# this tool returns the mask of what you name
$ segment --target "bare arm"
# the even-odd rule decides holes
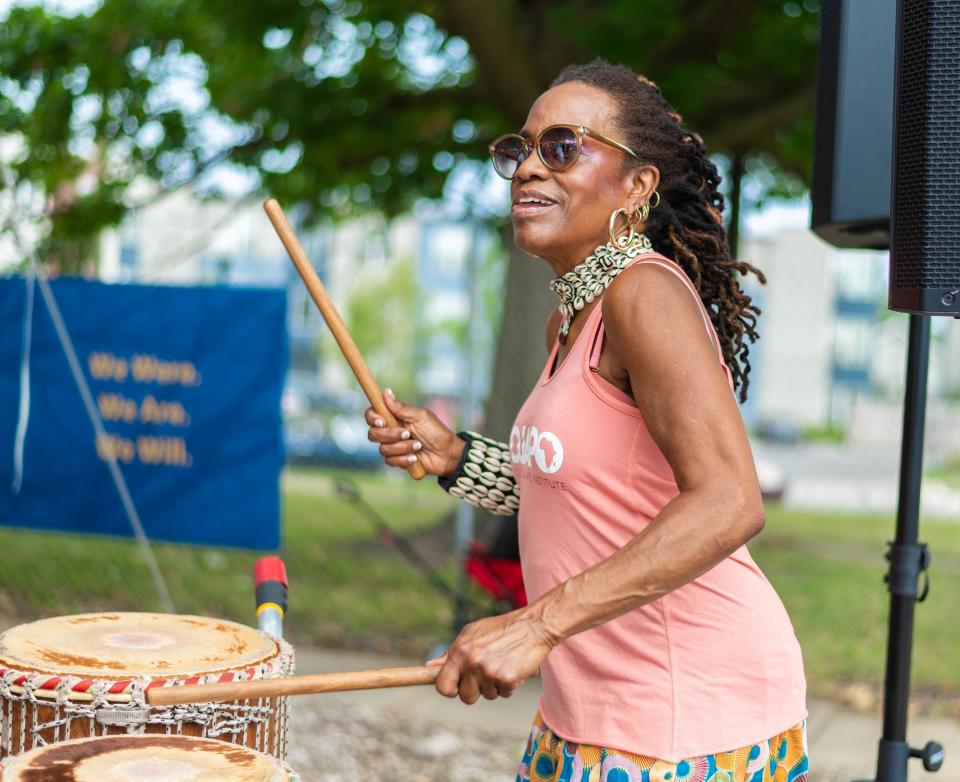
[[[650,433],[673,469],[680,492],[625,548],[542,596],[530,609],[553,644],[652,601],[690,581],[712,568],[762,529],[764,514],[752,454],[739,410],[697,306],[688,289],[669,271],[651,263],[627,269],[611,286],[601,301],[611,356],[627,370],[635,401]]]
[[[479,698],[509,697],[535,671],[551,649],[566,638],[642,606],[696,578],[729,555],[763,527],[764,517],[752,455],[740,413],[697,305],[688,289],[669,271],[654,265],[638,265],[622,273],[603,296],[602,303],[610,357],[627,372],[636,403],[650,432],[673,469],[680,492],[628,545],[608,558],[552,589],[527,607],[468,624],[441,659],[436,686],[440,693],[472,704]]]

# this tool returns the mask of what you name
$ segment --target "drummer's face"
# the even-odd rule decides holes
[[[557,273],[561,274],[584,260],[596,247],[609,240],[608,227],[611,213],[619,207],[631,210],[641,203],[635,192],[638,167],[624,167],[627,152],[585,135],[577,160],[569,168],[559,171],[548,168],[534,151],[519,166],[511,183],[511,202],[520,191],[536,191],[555,202],[550,206],[527,215],[519,214],[513,207],[512,216],[515,244],[524,252],[548,261]],[[623,133],[615,123],[617,108],[613,98],[601,89],[574,80],[547,90],[535,101],[519,133],[532,141],[542,129],[554,124],[583,125],[628,146]],[[618,217],[618,228],[624,228],[623,215]]]

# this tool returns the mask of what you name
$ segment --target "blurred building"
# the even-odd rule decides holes
[[[257,200],[231,202],[199,200],[185,187],[152,204],[129,214],[118,229],[104,232],[98,272],[104,281],[189,285],[226,285],[287,288],[290,343],[290,372],[287,384],[295,391],[309,396],[355,392],[356,383],[343,360],[323,361],[322,340],[333,340]],[[381,278],[403,260],[411,262],[416,296],[407,317],[401,317],[383,334],[386,341],[402,329],[416,359],[416,386],[422,395],[458,397],[465,393],[468,380],[467,338],[471,303],[471,253],[490,257],[495,234],[476,223],[446,219],[442,213],[406,214],[388,222],[377,213],[334,225],[325,223],[308,230],[298,229],[298,236],[341,315],[345,317],[351,296],[361,287]],[[482,344],[490,348],[493,330],[488,323]],[[297,214],[290,214],[292,223],[297,224]]]
[[[761,287],[751,274],[746,289],[762,310],[758,327],[760,338],[750,349],[751,375],[750,398],[742,410],[749,424],[803,428],[838,427],[865,438],[863,419],[869,409],[870,429],[884,431],[884,441],[899,441],[909,315],[887,309],[888,252],[884,251],[837,250],[807,230],[789,227],[767,237],[742,239],[739,257],[763,270],[768,282]],[[960,323],[951,318],[933,317],[928,401],[932,421],[949,418],[950,402],[960,401]],[[942,434],[946,437],[955,436],[960,450],[960,431],[954,422]]]
[[[765,272],[766,286],[747,277],[747,291],[762,310],[758,325],[760,339],[750,346],[751,383],[743,414],[748,426],[784,432],[835,427],[863,440],[879,437],[890,444],[899,441],[908,316],[887,310],[887,252],[836,250],[802,227],[780,228],[768,234],[742,238],[740,256]],[[376,214],[335,225],[326,224],[297,232],[341,314],[358,290],[380,289],[383,307],[395,306],[399,293],[382,286],[400,263],[411,263],[415,293],[408,307],[385,322],[383,341],[405,351],[403,359],[413,364],[413,382],[420,396],[462,401],[468,390],[473,405],[487,394],[501,281],[490,258],[498,253],[498,235],[478,224],[447,219],[442,212],[422,210],[388,221]],[[199,201],[184,188],[129,216],[118,230],[105,234],[99,267],[104,280],[164,284],[214,284],[287,287],[289,295],[290,370],[288,403],[294,407],[331,396],[359,396],[345,362],[328,351],[324,361],[323,340],[333,341],[257,201],[235,203]],[[948,318],[933,318],[928,437],[960,441],[960,417],[950,405],[960,401],[960,323]],[[386,377],[399,370],[387,365]]]

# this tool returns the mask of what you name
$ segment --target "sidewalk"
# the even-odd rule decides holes
[[[430,686],[297,697],[291,705],[290,763],[312,782],[355,782],[385,778],[433,782],[474,780],[511,782],[523,749],[540,692],[539,680],[529,680],[511,699],[482,700],[470,706],[441,696]],[[810,782],[846,782],[873,778],[881,726],[880,715],[861,714],[826,701],[810,701],[808,722],[811,765]],[[947,751],[944,766],[938,774],[927,774],[917,761],[911,761],[910,782],[957,782],[960,778],[960,720],[913,717],[909,723],[909,738],[915,746],[937,739]],[[303,674],[417,665],[422,661],[363,653],[298,648],[296,672]]]
[[[755,458],[775,465],[785,472],[786,490],[783,500],[784,506],[820,510],[888,513],[891,517],[891,528],[898,501],[900,449],[863,446],[843,446],[827,443],[800,443],[788,445],[752,440],[751,444]],[[926,477],[921,485],[921,516],[960,522],[960,490]]]

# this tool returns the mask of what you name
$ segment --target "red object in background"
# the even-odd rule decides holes
[[[488,555],[486,545],[476,540],[471,545],[466,561],[466,572],[478,585],[496,599],[509,605],[513,608],[519,608],[528,604],[522,575],[521,565],[518,560]]]
[[[257,586],[266,581],[275,581],[281,583],[285,587],[289,586],[284,562],[280,557],[274,556],[264,556],[256,561],[254,571],[254,581]]]

